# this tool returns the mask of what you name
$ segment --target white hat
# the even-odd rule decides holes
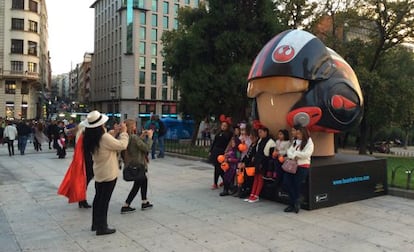
[[[100,126],[104,124],[108,121],[109,117],[104,114],[99,113],[101,112],[95,110],[89,113],[88,112],[87,119],[84,120],[83,123],[86,128],[95,128]]]

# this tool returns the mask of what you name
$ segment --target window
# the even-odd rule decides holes
[[[179,5],[180,4],[174,4],[174,14],[177,15],[178,15]]]
[[[157,29],[151,29],[151,40],[153,41],[157,41]]]
[[[165,73],[163,73],[162,76],[162,84],[166,86],[168,85],[168,75]]]
[[[190,0],[185,0],[185,4],[189,5],[190,4]]]
[[[141,40],[145,40],[146,38],[146,28],[144,27],[140,27],[140,38]]]
[[[38,23],[34,21],[29,20],[29,31],[34,32],[36,32],[37,34],[38,30]]]
[[[32,41],[28,41],[28,54],[31,55],[37,56],[37,43]]]
[[[23,11],[24,7],[24,0],[13,0],[12,3],[12,9],[22,9]]]
[[[28,62],[28,72],[35,73],[37,73],[37,64],[32,62]]]
[[[176,29],[178,29],[178,22],[177,18],[174,18],[173,28]]]
[[[29,94],[29,86],[27,82],[22,82],[21,92],[22,96],[24,94]]]
[[[33,12],[36,12],[37,14],[38,10],[38,4],[37,2],[33,0],[29,0],[29,10]]]
[[[167,88],[162,88],[162,100],[167,100]]]
[[[145,51],[146,43],[141,41],[139,47],[139,53],[141,54],[145,54],[146,50]]]
[[[140,23],[141,25],[145,25],[146,23],[146,13],[145,12],[141,12],[140,15]]]
[[[169,27],[169,17],[167,16],[163,16],[163,27],[166,29],[170,28]]]
[[[139,74],[139,83],[141,84],[145,84],[145,72],[144,71],[140,71]]]
[[[12,18],[12,29],[15,30],[24,30],[24,19]]]
[[[154,27],[158,26],[158,23],[157,16],[158,18],[157,14],[152,14],[152,26]]]
[[[152,0],[152,4],[151,9],[153,12],[157,12],[158,10],[158,0]]]
[[[162,114],[170,114],[169,105],[162,105]]]
[[[173,90],[173,100],[178,100],[178,90],[179,89],[175,88]]]
[[[153,56],[157,56],[157,44],[153,43],[151,45],[151,55]]]
[[[195,7],[199,7],[199,0],[195,0],[194,3]]]
[[[145,99],[145,87],[140,86],[139,89],[139,99]]]
[[[164,1],[163,4],[163,14],[169,14],[169,3]]]
[[[157,74],[153,72],[151,74],[151,85],[156,85],[157,79]]]
[[[136,7],[140,8],[144,8],[144,1],[146,0],[134,0],[133,6]]]
[[[151,70],[157,70],[157,59],[156,58],[152,58],[151,61]]]
[[[23,54],[23,40],[13,39],[12,38],[11,45],[11,53],[14,53]]]
[[[141,56],[140,55],[139,62],[139,69],[141,70],[145,69],[145,57]]]
[[[151,99],[154,100],[156,99],[156,94],[157,88],[155,87],[151,87]]]
[[[16,84],[14,80],[6,80],[5,87],[5,93],[8,94],[15,94],[16,88]]]
[[[11,71],[14,72],[22,73],[23,71],[23,61],[11,61]]]

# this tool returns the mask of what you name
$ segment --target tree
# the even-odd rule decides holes
[[[393,103],[392,111],[387,114],[390,120],[401,128],[405,134],[405,147],[407,147],[409,134],[414,125],[414,105],[413,101],[414,93],[414,77],[412,74],[414,71],[414,54],[403,46],[399,46],[388,51],[384,56],[384,60],[378,63],[378,69],[384,79],[391,81],[387,91],[391,97],[389,98]]]
[[[302,28],[305,30],[309,30],[311,25],[311,21],[315,18],[315,12],[317,8],[318,4],[316,2],[312,2],[304,0],[278,0],[277,3],[276,16],[280,23],[291,29],[295,29]]]
[[[165,61],[165,69],[174,80],[174,85],[180,92],[180,109],[184,112],[190,114],[195,119],[196,125],[206,116],[212,115],[217,117],[221,114],[231,115],[235,120],[247,119],[245,112],[249,105],[246,93],[246,79],[251,65],[255,57],[265,43],[278,32],[282,30],[274,20],[274,3],[269,0],[242,0],[238,1],[224,0],[209,1],[209,6],[202,5],[197,9],[181,8],[178,15],[179,29],[164,33],[162,40],[164,45],[163,54]]]
[[[360,3],[365,8],[358,8],[359,19],[357,20],[363,30],[367,32],[367,36],[372,50],[372,54],[369,58],[369,64],[365,68],[371,73],[378,72],[377,66],[383,59],[384,54],[389,50],[402,43],[409,38],[414,38],[414,0],[391,1],[383,0],[368,0]],[[367,118],[372,118],[376,115],[369,116],[371,112],[375,112],[370,107],[374,98],[378,83],[373,83],[371,80],[366,82],[360,82],[364,93],[364,97],[365,107],[364,112],[366,116],[363,117],[360,128],[360,145],[359,154],[366,154],[368,138],[372,135],[372,123]]]

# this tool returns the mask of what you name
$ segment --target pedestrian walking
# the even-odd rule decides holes
[[[22,121],[17,124],[18,139],[18,150],[19,150],[21,155],[24,155],[25,153],[27,142],[32,131],[28,121]]]
[[[13,121],[9,120],[11,121],[8,121],[7,125],[4,130],[3,134],[8,147],[9,156],[15,155],[14,148],[14,141],[16,138],[18,134],[17,130],[14,124],[13,125]]]

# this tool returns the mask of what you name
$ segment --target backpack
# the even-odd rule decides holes
[[[159,133],[158,131],[159,136],[163,136],[167,133],[167,129],[164,123],[160,120],[158,123],[159,123]]]

